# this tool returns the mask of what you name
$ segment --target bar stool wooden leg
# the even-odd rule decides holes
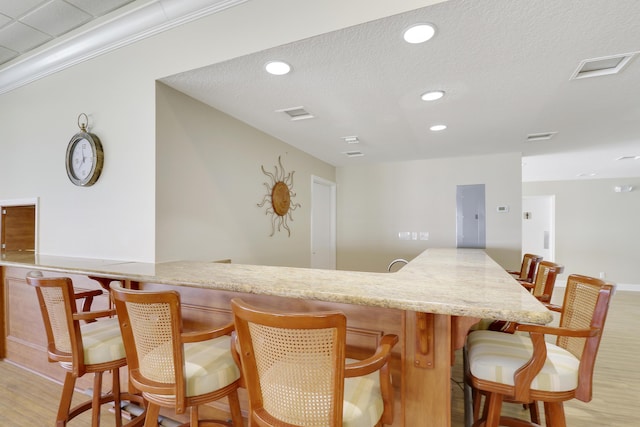
[[[94,377],[94,386],[92,398],[92,427],[99,427],[100,423],[100,412],[102,389],[102,373],[96,373]]]
[[[56,425],[58,427],[63,427],[66,425],[67,419],[71,405],[73,395],[75,387],[76,378],[71,372],[67,372],[65,376],[64,384],[58,411]]]
[[[229,393],[228,398],[232,421],[234,427],[236,426],[241,427],[243,426],[243,419],[241,411],[239,399],[237,391]]]

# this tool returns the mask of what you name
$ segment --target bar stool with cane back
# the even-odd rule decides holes
[[[561,312],[559,327],[522,324],[516,325],[516,330],[528,333],[507,334],[494,331],[473,331],[467,338],[468,363],[466,378],[475,391],[475,398],[486,395],[482,417],[474,422],[474,427],[521,426],[539,426],[536,422],[501,416],[502,400],[525,404],[543,401],[547,427],[566,427],[563,402],[575,398],[588,403],[592,397],[592,379],[595,361],[614,286],[599,279],[578,275],[571,275],[568,279],[562,308],[548,304],[549,309]],[[556,344],[545,342],[545,334],[557,335]]]
[[[541,256],[528,253],[524,253],[522,261],[520,271],[510,271],[508,270],[506,271],[520,281],[529,282],[533,282],[536,270],[539,263],[544,258]]]
[[[332,311],[309,313],[288,313],[261,310],[237,298],[232,300],[232,308],[236,325],[236,348],[238,358],[243,370],[243,381],[249,395],[249,425],[265,427],[328,426],[370,427],[393,423],[393,390],[391,383],[389,362],[392,348],[399,341],[396,335],[383,335],[374,355],[360,362],[345,358],[346,318],[343,313]]]
[[[85,298],[84,310],[88,309],[86,302],[96,295],[91,291],[74,293],[72,280],[67,277],[44,277],[38,272],[30,272],[26,278],[28,284],[35,287],[46,332],[48,358],[50,362],[58,362],[66,371],[62,394],[56,420],[56,427],[66,426],[69,421],[88,410],[92,410],[92,427],[100,426],[100,406],[110,402],[114,402],[115,426],[122,427],[122,415],[121,406],[123,401],[135,402],[143,407],[142,396],[120,391],[119,368],[126,366],[126,361],[122,338],[114,310],[90,311],[77,312],[76,299]],[[92,399],[70,408],[77,379],[86,373],[94,373],[93,394]],[[102,394],[102,383],[103,373],[108,371],[112,372],[112,391]],[[127,426],[140,426],[144,420],[144,413],[133,419]],[[81,325],[82,321],[89,322]]]
[[[548,261],[541,261],[538,265],[533,282],[530,282],[518,280],[519,283],[541,302],[550,302],[554,289],[557,276],[563,272],[565,266]],[[516,323],[499,320],[491,320],[483,319],[475,329],[485,329],[513,333],[516,325]]]
[[[550,302],[555,284],[557,276],[564,271],[564,266],[559,264],[548,261],[540,261],[537,268],[533,282],[523,281],[519,280],[520,284],[527,289],[541,302]]]
[[[234,328],[232,323],[212,330],[192,332],[183,332],[180,299],[180,294],[175,291],[145,291],[125,289],[117,282],[112,282],[111,290],[125,345],[131,383],[141,391],[148,404],[145,427],[157,426],[160,407],[174,408],[178,415],[190,411],[190,427],[210,425],[230,425],[241,427],[243,423],[237,390],[240,384],[240,371],[231,353],[230,335]],[[224,420],[199,420],[198,406],[224,398],[228,397],[232,424]]]

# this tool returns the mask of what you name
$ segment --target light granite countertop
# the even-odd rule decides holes
[[[26,252],[6,252],[0,258],[0,265],[44,270],[64,273],[110,277],[116,280],[128,279],[137,281],[248,293],[269,295],[434,313],[544,324],[552,321],[552,314],[481,249],[441,249],[433,248],[425,251],[396,273],[378,273],[203,262],[185,261],[152,264],[146,263],[51,256]]]

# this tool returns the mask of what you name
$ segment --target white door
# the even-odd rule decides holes
[[[326,269],[336,269],[336,184],[330,181],[312,175],[311,214],[311,268]]]
[[[523,197],[522,208],[523,213],[522,226],[522,253],[530,253],[542,256],[544,260],[554,262],[555,254],[555,196],[529,196]]]

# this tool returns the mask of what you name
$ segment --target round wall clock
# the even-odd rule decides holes
[[[97,181],[102,171],[104,156],[102,145],[98,137],[94,134],[87,132],[87,116],[83,113],[78,118],[78,125],[81,131],[77,133],[73,136],[68,144],[66,154],[66,168],[68,176],[72,183],[78,186],[91,186]],[[81,124],[80,120],[83,115],[86,121]]]

